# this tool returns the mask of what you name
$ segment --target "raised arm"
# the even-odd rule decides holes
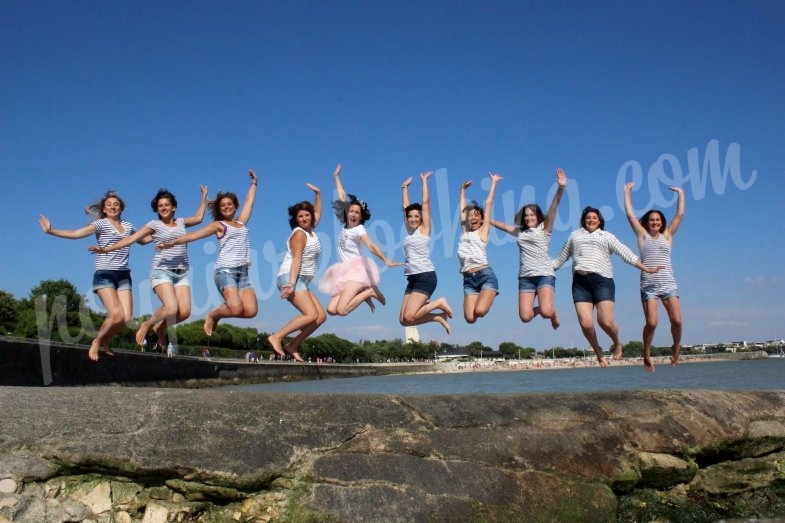
[[[461,186],[460,194],[459,199],[459,206],[460,218],[462,226],[463,232],[468,230],[467,216],[466,203],[466,189],[472,185],[472,181],[466,179]]]
[[[677,212],[671,220],[666,230],[665,235],[668,240],[672,239],[679,227],[683,219],[685,207],[684,192],[682,188],[678,187],[670,186],[669,189],[677,193],[678,202],[677,203]]]
[[[488,172],[491,180],[491,185],[485,202],[484,217],[483,222],[478,232],[479,237],[482,241],[487,242],[491,225],[491,219],[493,208],[493,203],[495,194],[496,184],[504,178],[497,173]]]
[[[645,237],[647,233],[646,229],[641,225],[635,215],[631,197],[631,192],[635,182],[630,182],[624,185],[624,194],[625,212],[628,220],[636,236],[639,240]]]
[[[322,201],[321,190],[316,186],[310,183],[306,183],[306,186],[314,192],[314,200],[313,204],[314,210],[313,222],[311,226],[313,229],[318,224],[321,218],[322,208]]]
[[[498,229],[503,231],[509,234],[517,236],[519,228],[516,226],[507,224],[507,223],[492,219],[491,220],[491,225]]]
[[[47,217],[42,214],[39,217],[39,224],[44,232],[47,234],[63,238],[72,239],[79,239],[84,238],[96,232],[95,228],[91,223],[78,229],[71,230],[61,229],[56,229],[52,228],[50,221]]]
[[[200,202],[196,211],[194,215],[190,217],[184,219],[184,223],[186,227],[189,227],[200,224],[203,220],[207,203],[207,199],[208,193],[207,187],[200,184],[199,187],[201,193]]]
[[[410,205],[409,189],[408,188],[411,183],[413,178],[409,177],[403,182],[402,187],[402,207],[404,215],[404,222],[407,223],[407,218],[405,209]]]
[[[167,249],[177,245],[184,244],[207,237],[213,234],[217,234],[222,231],[223,225],[221,221],[213,221],[207,225],[194,231],[181,236],[172,241],[160,243],[156,245],[156,249]]]
[[[240,214],[236,219],[243,224],[247,224],[251,216],[257,190],[258,183],[258,179],[256,174],[253,170],[249,170],[249,175],[251,179],[251,183],[245,198]]]
[[[428,183],[428,179],[433,173],[433,171],[427,171],[420,174],[422,185],[422,213],[421,211],[422,220],[421,231],[423,235],[430,237],[431,229],[430,197]]]
[[[544,230],[549,234],[552,230],[559,204],[562,198],[565,189],[567,185],[567,180],[566,175],[561,168],[556,168],[556,178],[558,186],[557,191],[551,202],[544,220]]]
[[[337,194],[338,200],[341,201],[347,201],[347,194],[343,186],[342,182],[340,178],[340,174],[342,170],[341,164],[338,164],[333,173],[333,178]]]
[[[105,247],[97,246],[89,246],[88,251],[95,253],[108,253],[127,247],[134,243],[146,244],[152,240],[151,236],[153,231],[149,226],[145,225],[135,233],[131,235]]]
[[[396,262],[388,259],[384,254],[373,242],[367,234],[363,234],[360,239],[372,253],[385,263],[386,266],[391,267],[401,266],[404,264],[401,262]]]

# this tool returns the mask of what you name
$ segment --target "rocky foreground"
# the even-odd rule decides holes
[[[715,521],[721,518],[784,515],[785,511],[785,392],[653,391],[582,394],[547,394],[464,396],[333,396],[265,394],[216,390],[100,388],[0,388],[0,522],[132,522],[199,521],[203,522],[522,521]]]

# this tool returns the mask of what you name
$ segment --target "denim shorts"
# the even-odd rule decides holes
[[[430,271],[421,273],[407,275],[407,286],[404,294],[410,294],[413,292],[421,293],[429,297],[433,294],[437,285],[437,277],[435,271]]]
[[[471,273],[463,273],[463,285],[464,295],[469,295],[480,294],[481,291],[492,290],[498,294],[499,290],[498,280],[492,268],[488,267],[487,268]]]
[[[95,294],[99,289],[108,288],[112,288],[118,291],[123,290],[132,290],[132,282],[130,269],[124,270],[96,270],[93,279],[92,290]]]
[[[535,293],[542,288],[550,288],[555,290],[555,286],[556,280],[555,276],[533,276],[529,277],[519,277],[518,282],[518,293]]]
[[[641,301],[645,302],[652,299],[662,299],[662,300],[679,296],[677,289],[671,291],[665,292],[653,292],[641,290]]]
[[[182,286],[190,286],[190,283],[188,275],[188,269],[183,268],[177,269],[167,269],[160,268],[156,269],[151,269],[150,275],[151,287],[154,288],[161,284],[169,283],[175,287]]]
[[[572,289],[573,299],[574,303],[583,302],[587,302],[595,304],[604,301],[615,301],[615,284],[613,279],[604,277],[596,273],[580,274],[576,272],[573,276]]]
[[[248,275],[248,265],[244,265],[242,266],[229,268],[225,267],[216,269],[214,275],[214,280],[218,289],[221,293],[227,288],[235,287],[239,291],[251,288],[250,281]]]
[[[298,275],[294,287],[294,292],[309,291],[309,285],[311,278],[302,275]],[[290,275],[288,274],[283,274],[277,277],[277,286],[279,290],[282,290],[284,285],[288,284]]]

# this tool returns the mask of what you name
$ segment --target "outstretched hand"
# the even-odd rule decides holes
[[[89,251],[95,254],[102,254],[106,253],[105,249],[103,247],[99,246],[88,246],[88,251]]]
[[[677,193],[681,196],[683,196],[684,192],[682,188],[681,187],[669,186],[668,189]]]
[[[199,184],[199,187],[201,195],[201,199],[206,199],[208,195],[208,188],[205,186],[201,184]]]
[[[385,261],[385,265],[388,267],[397,267],[402,266],[405,264],[402,262],[393,261],[388,259],[386,260]]]
[[[624,185],[624,189],[625,193],[630,194],[632,189],[634,186],[635,185],[634,182],[629,182]]]
[[[258,183],[258,178],[254,170],[253,169],[249,169],[249,175],[252,181],[252,183]]]
[[[502,177],[500,174],[489,171],[489,176],[492,182],[497,182],[503,179],[503,175]]]
[[[321,192],[319,188],[313,184],[309,183],[305,183],[307,184],[305,185],[315,193],[318,194]]]
[[[556,177],[557,183],[560,188],[566,188],[567,184],[567,179],[566,174],[562,168],[557,168],[555,172],[556,173]]]
[[[471,180],[468,180],[464,181],[461,187],[462,189],[466,189],[471,186],[473,182]]]
[[[403,182],[402,187],[402,188],[406,188],[411,184],[413,179],[412,177],[409,177]]]
[[[39,224],[44,232],[48,234],[50,233],[52,227],[50,222],[48,218],[42,214],[40,215],[39,216]]]
[[[423,182],[425,182],[433,173],[432,169],[431,171],[427,171],[420,174],[420,177]]]
[[[333,173],[334,178],[335,177],[339,176],[342,171],[342,165],[339,163],[336,167]]]

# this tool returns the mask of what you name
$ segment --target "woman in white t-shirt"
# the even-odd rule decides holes
[[[484,209],[474,201],[467,203],[465,193],[467,188],[473,185],[471,181],[464,181],[460,189],[459,209],[461,213],[462,232],[457,250],[463,281],[464,298],[463,307],[465,320],[470,324],[487,314],[499,292],[498,280],[487,259],[486,248],[489,236],[494,195],[497,183],[504,178],[501,175],[489,172],[491,183]]]
[[[420,174],[422,185],[422,203],[410,203],[408,188],[412,181],[411,176],[402,184],[404,221],[408,233],[403,242],[405,258],[404,273],[407,279],[407,285],[401,307],[399,319],[401,326],[414,326],[429,322],[439,322],[449,334],[451,330],[447,319],[453,317],[453,312],[444,296],[434,301],[429,301],[437,285],[437,278],[434,266],[430,258],[430,242],[432,222],[430,211],[430,198],[427,179],[432,175],[432,170]],[[433,313],[439,309],[441,313]]]
[[[96,257],[92,289],[98,296],[106,311],[106,317],[91,345],[88,354],[91,360],[98,361],[101,348],[108,355],[114,355],[110,348],[111,338],[123,328],[132,318],[133,306],[131,273],[129,265],[129,247]],[[91,223],[78,229],[70,230],[52,228],[50,221],[45,215],[39,215],[39,224],[45,233],[68,239],[82,239],[94,233],[100,246],[107,246],[134,234],[135,230],[132,224],[120,218],[126,204],[115,191],[108,191],[100,201],[87,207],[86,212],[95,218]],[[150,238],[142,238],[140,243],[148,243]]]
[[[289,222],[292,232],[287,241],[287,251],[278,273],[277,282],[281,298],[290,302],[300,313],[267,339],[278,356],[288,354],[297,361],[304,361],[299,352],[300,344],[326,321],[326,314],[321,304],[309,287],[316,271],[321,253],[321,244],[317,234],[314,230],[320,219],[322,206],[320,189],[309,183],[307,186],[314,191],[314,204],[307,201],[298,202],[288,208]],[[286,346],[282,346],[283,338],[297,330],[301,331]]]
[[[156,249],[167,249],[215,234],[218,239],[219,253],[214,269],[214,277],[215,283],[225,302],[206,314],[203,328],[206,335],[211,337],[219,320],[230,317],[247,319],[255,317],[258,311],[257,298],[249,279],[248,270],[251,264],[249,234],[246,226],[251,216],[257,190],[258,180],[254,170],[248,170],[252,181],[238,216],[239,200],[234,192],[219,192],[214,200],[209,202],[208,206],[214,221],[198,230],[181,236],[174,240],[156,245]]]
[[[368,235],[364,225],[371,215],[366,203],[346,193],[340,178],[342,168],[339,163],[333,174],[338,199],[332,204],[337,217],[345,226],[339,235],[337,249],[340,261],[328,268],[320,280],[318,287],[321,292],[331,295],[327,308],[327,314],[345,316],[355,309],[360,303],[365,302],[370,306],[371,310],[375,310],[372,298],[376,299],[383,305],[387,302],[377,286],[380,278],[378,269],[372,260],[360,254],[362,243],[389,267],[402,266],[402,263],[389,260],[384,254],[372,241]]]
[[[157,352],[163,352],[169,343],[167,329],[187,319],[191,311],[191,298],[187,249],[184,244],[168,250],[156,250],[151,266],[150,279],[151,285],[162,304],[151,317],[143,322],[137,331],[135,338],[137,344],[143,345],[148,332],[152,327],[157,336]],[[187,218],[175,218],[177,203],[176,197],[166,189],[160,189],[151,202],[151,209],[158,214],[158,220],[152,220],[132,235],[109,246],[98,246],[88,248],[93,252],[98,254],[111,252],[127,247],[145,237],[150,237],[156,245],[171,241],[186,234],[186,228],[200,224],[204,216],[207,200],[207,187],[199,185],[201,195],[196,214]]]
[[[558,167],[556,174],[558,188],[550,204],[547,215],[543,215],[541,208],[535,203],[524,205],[516,214],[514,226],[500,221],[490,220],[493,226],[512,235],[516,236],[519,249],[518,295],[519,313],[520,320],[525,323],[530,322],[537,315],[550,320],[553,328],[558,328],[559,323],[554,304],[555,285],[556,281],[549,250],[552,230],[558,207],[567,183],[566,175],[562,169]],[[539,306],[534,306],[535,297]]]

